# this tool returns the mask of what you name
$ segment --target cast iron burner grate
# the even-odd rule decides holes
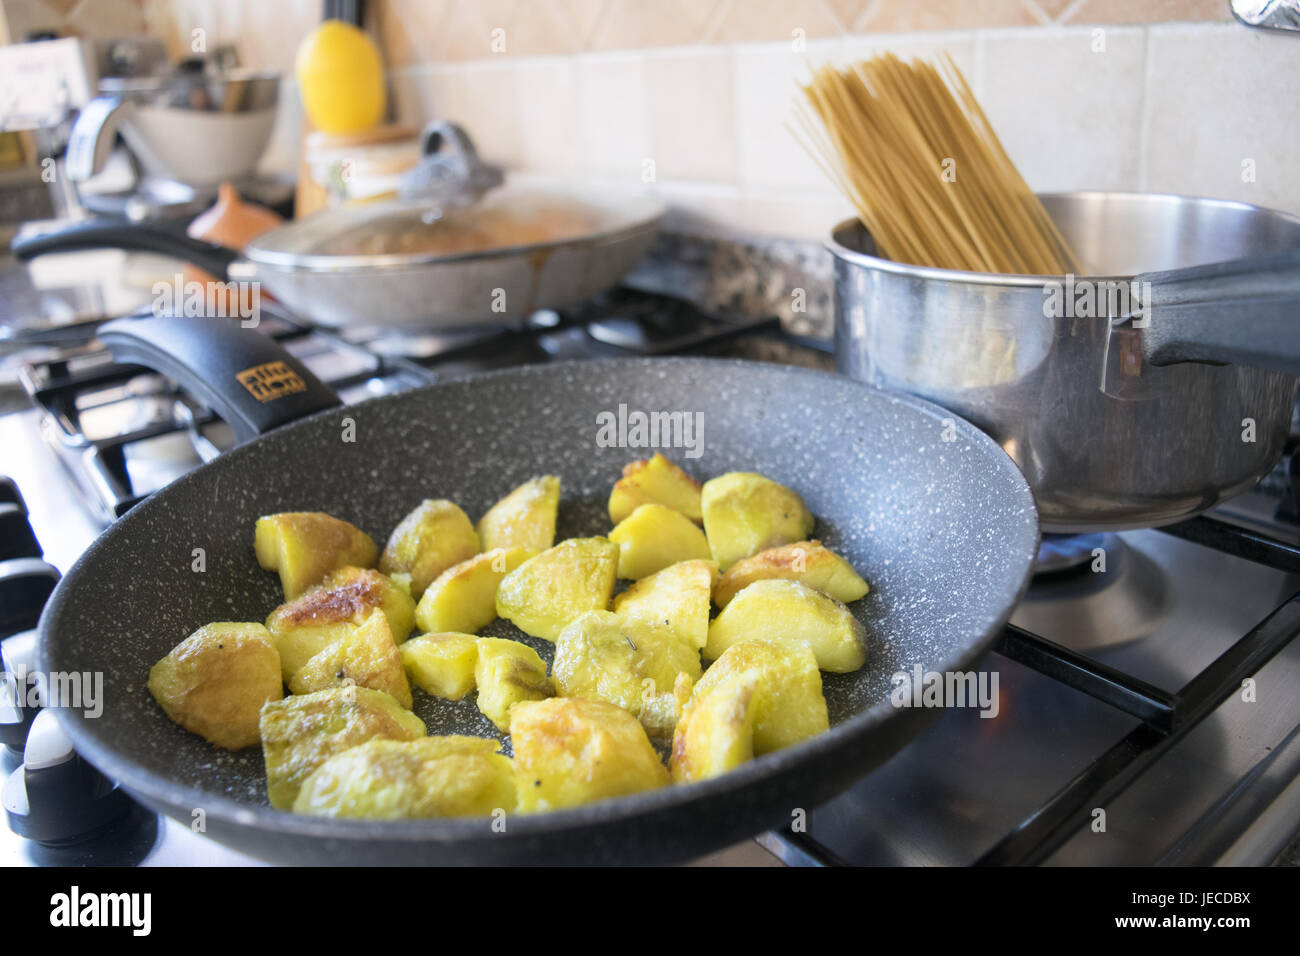
[[[620,287],[564,313],[540,312],[518,326],[498,326],[416,335],[377,330],[338,332],[304,325],[274,305],[263,305],[259,331],[279,341],[348,403],[492,369],[551,361],[616,356],[683,354],[714,347],[743,335],[780,333],[776,317],[755,320],[704,311],[682,299]],[[93,510],[108,524],[156,489],[233,445],[223,421],[172,382],[140,366],[117,364],[96,342],[89,343],[23,369],[21,383],[43,414],[44,433]]]
[[[1296,592],[1175,692],[1170,692],[1012,624],[1006,625],[993,651],[1140,720],[1134,729],[1099,756],[976,860],[974,865],[1032,865],[1044,863],[1077,832],[1089,824],[1091,808],[1109,805],[1148,769],[1211,714],[1300,633],[1300,592]],[[1300,548],[1280,539],[1214,517],[1198,516],[1158,530],[1221,552],[1291,574],[1300,573]],[[819,866],[844,865],[842,858],[807,833],[787,829],[767,835],[764,841],[788,862]]]
[[[303,326],[280,314],[263,320],[263,329],[292,350],[348,400],[511,364],[567,358],[704,351],[736,337],[756,334],[813,354],[827,349],[782,332],[777,319],[746,322],[703,312],[680,300],[622,289],[567,314],[540,313],[522,326],[414,337],[379,334],[346,337]],[[1044,863],[1087,823],[1090,808],[1107,803],[1125,791],[1300,632],[1300,594],[1295,592],[1173,693],[1023,628],[1007,624],[993,650],[1064,687],[1079,691],[1138,721],[1132,728],[1006,831],[975,862],[979,865]],[[30,367],[23,383],[45,415],[48,435],[62,459],[110,520],[126,511],[152,489],[137,487],[128,465],[129,450],[144,441],[181,436],[202,460],[222,451],[221,440],[205,442],[207,431],[222,425],[211,413],[165,380],[141,368],[114,365],[106,354],[91,347]],[[1207,548],[1292,574],[1300,574],[1300,547],[1263,529],[1203,515],[1160,530]],[[787,863],[834,866],[845,862],[833,846],[818,840],[813,833],[782,829],[759,839]],[[131,401],[149,413],[114,432],[96,433],[97,416]],[[1285,535],[1285,522],[1274,526]]]

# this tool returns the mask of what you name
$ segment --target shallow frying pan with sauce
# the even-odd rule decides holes
[[[332,326],[432,329],[522,319],[538,310],[581,302],[616,284],[643,256],[657,232],[664,209],[658,200],[641,193],[535,180],[507,184],[473,206],[434,220],[426,203],[396,200],[322,211],[259,236],[241,251],[192,238],[156,223],[93,219],[15,238],[11,253],[22,261],[46,253],[105,247],[157,253],[185,260],[226,282],[257,283],[294,313],[315,323]]]
[[[107,530],[62,580],[41,618],[40,667],[48,671],[103,672],[105,705],[98,719],[61,709],[59,716],[81,754],[147,804],[186,822],[202,808],[209,836],[261,858],[294,863],[609,863],[682,861],[788,822],[793,812],[824,803],[888,758],[939,714],[937,710],[894,708],[889,699],[892,675],[919,665],[941,672],[973,669],[1023,592],[1039,538],[1031,491],[1012,462],[985,434],[933,405],[829,374],[743,361],[700,359],[598,361],[525,367],[344,406],[300,365],[261,334],[221,320],[153,318],[110,323],[101,334],[120,359],[160,368],[191,386],[205,380],[205,393],[242,436],[265,432],[159,491]],[[502,833],[487,819],[398,821],[331,820],[281,813],[268,807],[261,750],[226,753],[171,723],[145,689],[149,667],[190,632],[213,620],[262,620],[281,600],[278,577],[259,568],[251,544],[256,517],[285,510],[322,510],[353,522],[380,541],[424,497],[450,497],[475,518],[518,483],[543,472],[562,476],[558,538],[608,532],[607,495],[625,463],[651,450],[598,445],[598,413],[634,409],[701,413],[702,453],[695,459],[674,448],[662,449],[700,479],[732,470],[757,470],[800,491],[817,520],[815,535],[849,559],[870,581],[872,592],[852,608],[868,631],[868,663],[855,674],[823,676],[833,727],[810,741],[757,759],[722,777],[553,813],[510,816]],[[453,705],[417,692],[416,710],[432,733],[494,734],[470,698]],[[262,403],[236,381],[235,372],[280,361],[278,376],[298,390]],[[485,632],[525,640],[550,660],[553,647],[498,621]],[[206,551],[206,571],[192,570],[195,547]],[[352,420],[354,441],[343,441],[345,420]]]

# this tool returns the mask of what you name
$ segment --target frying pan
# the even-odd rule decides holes
[[[146,804],[188,823],[202,809],[208,835],[258,857],[293,863],[662,863],[686,860],[778,825],[832,797],[888,758],[939,714],[934,709],[895,708],[888,699],[894,674],[918,664],[939,672],[969,670],[985,652],[1022,593],[1039,540],[1031,491],[1009,457],[975,427],[920,399],[892,394],[839,376],[788,367],[721,359],[633,359],[522,367],[340,407],[334,395],[269,339],[234,323],[194,318],[150,318],[110,322],[100,333],[119,359],[161,368],[190,388],[203,381],[215,407],[243,435],[265,432],[157,492],[108,529],[65,576],[48,603],[40,625],[40,667],[46,672],[103,672],[105,706],[96,720],[63,708],[59,717],[81,754]],[[277,577],[258,568],[251,545],[255,518],[287,509],[323,510],[353,522],[379,541],[425,496],[450,497],[476,517],[517,484],[547,471],[563,478],[557,538],[608,532],[607,495],[625,463],[651,450],[598,445],[598,413],[628,409],[701,413],[702,454],[663,449],[701,479],[735,469],[756,470],[799,490],[817,519],[815,534],[864,572],[873,590],[852,609],[868,631],[868,664],[853,675],[823,675],[832,728],[810,741],[761,757],[719,778],[546,814],[510,816],[502,833],[487,819],[400,821],[331,820],[277,812],[267,805],[261,752],[222,752],[170,722],[145,689],[148,668],[195,628],[214,620],[260,620],[282,600]],[[472,701],[437,701],[416,690],[416,710],[432,733],[495,734]],[[259,403],[231,373],[283,361],[302,388]],[[553,647],[498,621],[484,633],[524,640],[550,661]],[[192,571],[195,547],[205,549],[206,571]]]
[[[484,200],[484,208],[537,208],[544,202],[571,201],[589,208],[598,224],[581,236],[453,254],[424,253],[323,255],[313,251],[338,237],[367,232],[381,223],[389,228],[420,227],[418,204],[393,201],[319,212],[266,233],[238,251],[191,237],[165,225],[96,218],[14,238],[11,252],[21,261],[46,253],[110,247],[157,253],[182,259],[226,282],[259,283],[290,310],[324,325],[431,329],[521,319],[541,310],[587,300],[617,282],[645,253],[658,230],[664,210],[658,199],[628,191],[533,181],[504,187]]]

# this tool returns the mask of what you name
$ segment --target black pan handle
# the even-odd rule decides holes
[[[1221,362],[1300,375],[1300,249],[1283,253],[1138,276],[1139,291],[1150,288],[1142,338],[1144,357],[1155,366],[1183,362]]]
[[[142,365],[169,377],[201,400],[230,425],[241,444],[276,427],[341,404],[337,394],[273,339],[232,319],[188,316],[156,316],[113,320],[100,327],[98,337],[118,361]]]
[[[14,257],[23,261],[48,253],[108,248],[158,253],[187,261],[222,280],[229,280],[229,266],[239,258],[239,253],[226,247],[191,237],[179,229],[171,229],[152,223],[97,217],[75,222],[49,231],[19,235],[12,241],[11,250]]]

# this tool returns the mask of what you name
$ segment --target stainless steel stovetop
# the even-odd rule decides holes
[[[1269,863],[1291,841],[1300,823],[1300,643],[1289,639],[1300,630],[1300,525],[1275,517],[1285,492],[1276,480],[1206,517],[1167,531],[1146,530],[1106,536],[1106,570],[1084,565],[1036,579],[996,649],[979,668],[1000,672],[1001,713],[991,721],[966,708],[945,711],[933,727],[845,795],[809,813],[807,828],[762,834],[758,843],[787,864],[1023,864]],[[25,375],[28,389],[43,408],[0,417],[1,471],[17,481],[48,562],[65,571],[107,522],[153,489],[222,450],[230,441],[221,424],[159,377],[135,369],[122,376],[90,349],[70,360],[45,361]],[[541,317],[532,328],[434,341],[346,341],[293,326],[270,324],[321,375],[354,400],[484,368],[561,357],[693,350],[770,356],[806,364],[829,364],[826,355],[781,335],[774,321],[727,327],[709,319],[707,336],[680,316],[665,329],[649,330],[627,309],[580,317]],[[87,863],[235,865],[257,862],[141,810],[93,841],[64,848],[40,847],[0,827],[0,862],[13,865]],[[771,857],[741,847],[721,861],[756,863]],[[1243,699],[1240,683],[1253,679],[1253,702]]]

